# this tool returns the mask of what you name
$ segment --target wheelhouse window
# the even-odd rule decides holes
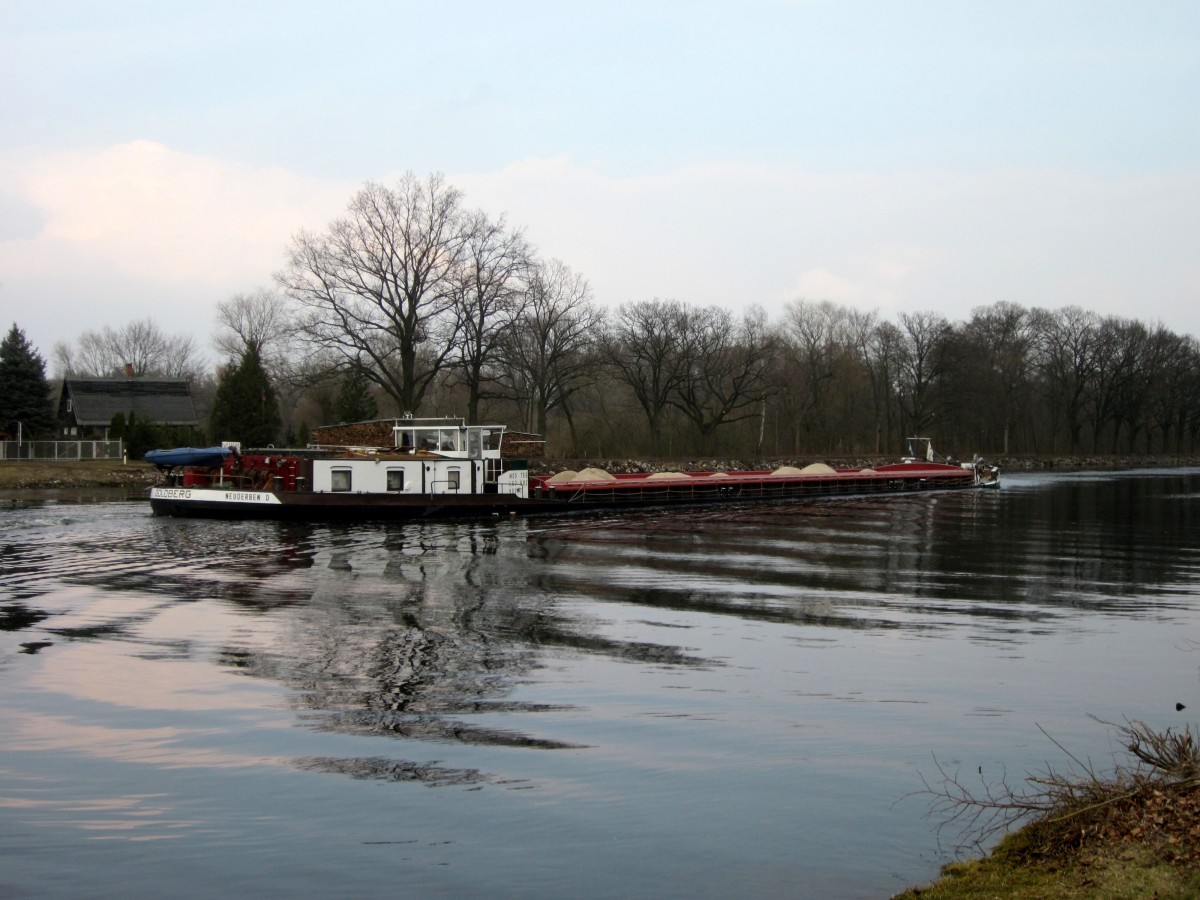
[[[386,484],[387,491],[392,492],[400,492],[404,491],[404,469],[388,469],[386,475],[387,479]]]
[[[349,492],[352,488],[352,471],[348,468],[340,468],[331,470],[331,491],[336,492]]]
[[[447,470],[447,483],[448,489],[457,491],[460,486],[460,469],[456,467]]]

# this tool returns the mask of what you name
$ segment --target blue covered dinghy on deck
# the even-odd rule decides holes
[[[221,466],[226,458],[232,453],[232,449],[224,447],[192,448],[188,447],[163,450],[152,450],[147,452],[144,457],[146,461],[160,468],[166,468],[180,466],[191,466],[212,467]]]

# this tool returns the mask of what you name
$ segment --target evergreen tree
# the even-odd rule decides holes
[[[16,434],[19,421],[24,439],[52,435],[55,428],[55,414],[45,373],[45,362],[29,343],[24,334],[15,323],[0,345],[0,429]]]
[[[162,431],[151,423],[140,419],[131,411],[128,422],[123,429],[123,438],[129,458],[134,459],[141,459],[147,451],[168,443],[176,446],[175,442],[165,441]]]
[[[362,369],[355,367],[341,381],[335,405],[335,414],[340,422],[355,422],[373,419],[378,415],[377,403],[371,391],[371,385]]]
[[[111,439],[118,440],[124,440],[126,436],[126,430],[127,426],[126,419],[124,412],[116,412],[110,420],[110,424],[108,433]]]
[[[213,439],[219,441],[238,441],[245,447],[264,447],[278,439],[282,423],[276,394],[264,369],[258,348],[252,347],[247,349],[236,367],[225,367],[216,391],[210,425]]]

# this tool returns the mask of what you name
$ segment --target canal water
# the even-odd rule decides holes
[[[0,895],[20,897],[164,896],[553,897],[883,897],[936,876],[959,836],[938,828],[921,787],[943,767],[978,780],[1069,766],[1053,739],[1102,770],[1121,749],[1102,721],[1184,726],[1200,708],[1200,470],[1008,476],[1002,490],[554,520],[338,527],[155,519],[143,499],[12,495],[0,500]]]

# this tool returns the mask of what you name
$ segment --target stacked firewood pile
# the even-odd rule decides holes
[[[315,445],[326,446],[373,447],[390,448],[394,446],[393,429],[397,422],[391,419],[316,427],[311,433],[310,442]]]
[[[544,455],[545,442],[541,435],[529,433],[506,431],[501,446],[501,457],[506,458],[517,458],[521,459],[539,457]]]

